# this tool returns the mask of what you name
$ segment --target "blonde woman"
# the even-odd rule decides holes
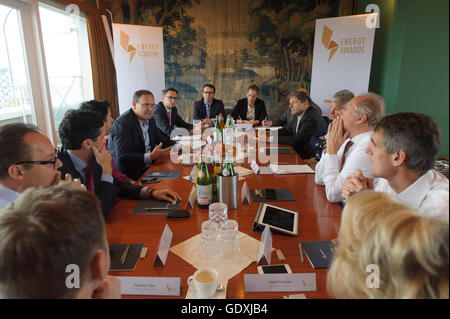
[[[327,287],[329,294],[337,298],[449,298],[449,224],[440,220],[422,216],[415,211],[401,204],[387,194],[370,191],[365,191],[351,197],[344,209],[334,259],[327,278]]]

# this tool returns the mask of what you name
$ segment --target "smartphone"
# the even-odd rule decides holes
[[[281,264],[279,265],[272,265],[258,266],[258,273],[261,274],[274,274],[285,273],[289,273],[291,274],[292,272],[288,264]]]
[[[145,178],[140,181],[141,184],[149,184],[153,183],[160,182],[160,178],[156,177],[148,177],[150,178]]]
[[[190,217],[190,214],[188,210],[184,209],[179,209],[181,210],[172,210],[168,211],[166,218],[185,218]]]

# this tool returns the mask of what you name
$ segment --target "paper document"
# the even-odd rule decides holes
[[[314,173],[314,171],[307,165],[279,165],[271,164],[269,166],[275,175],[276,174],[295,174],[310,173]]]
[[[201,140],[201,135],[188,135],[184,136],[180,135],[172,138],[172,140],[177,141],[190,141]]]

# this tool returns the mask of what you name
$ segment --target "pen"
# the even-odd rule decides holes
[[[300,258],[300,260],[303,264],[304,261],[303,256],[302,246],[300,241],[299,243]]]
[[[130,248],[130,245],[127,245],[126,248],[121,257],[121,264],[124,264],[125,261]]]

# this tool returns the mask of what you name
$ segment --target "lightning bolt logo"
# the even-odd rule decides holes
[[[324,24],[324,28],[322,36],[322,43],[326,49],[330,51],[328,62],[330,62],[330,61],[337,51],[339,47],[339,45],[335,42],[331,40],[331,39],[333,32],[332,30],[325,25]]]
[[[121,31],[120,32],[120,45],[125,51],[126,52],[130,54],[129,63],[131,63],[137,51],[135,47],[133,45],[129,44],[129,37],[125,32]]]

